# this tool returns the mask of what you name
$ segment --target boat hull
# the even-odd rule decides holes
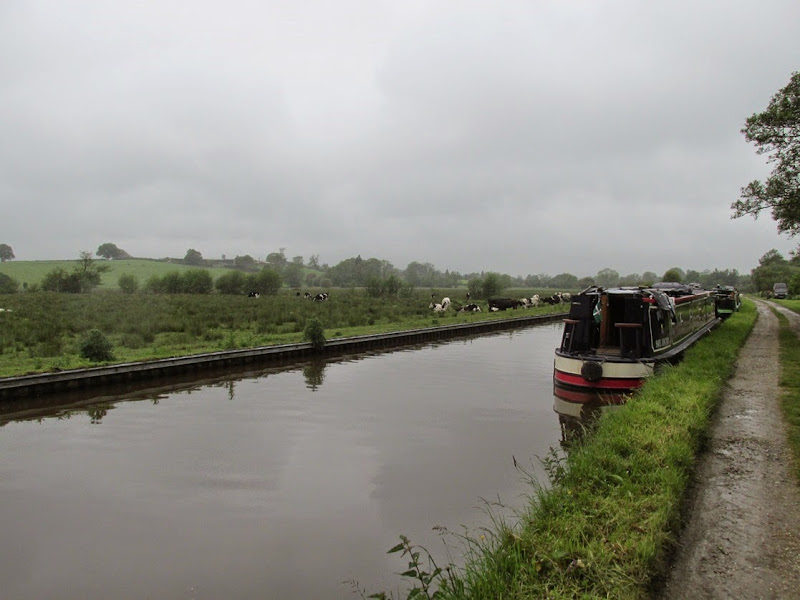
[[[623,393],[635,390],[642,386],[645,379],[653,374],[655,370],[655,361],[636,361],[626,360],[612,361],[601,357],[585,358],[571,356],[557,352],[554,362],[554,384],[561,387],[574,388],[586,391]],[[595,373],[600,373],[599,378]]]

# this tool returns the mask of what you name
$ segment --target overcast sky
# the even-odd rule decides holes
[[[11,245],[18,260],[71,259],[108,241],[138,257],[182,257],[192,247],[208,259],[248,254],[259,259],[284,247],[287,257],[316,255],[330,265],[357,255],[388,260],[402,270],[410,261],[431,262],[440,270],[590,275],[607,266],[625,274],[649,270],[735,268],[746,274],[771,247],[787,255],[800,241],[779,235],[770,216],[732,220],[730,206],[750,179],[763,179],[771,168],[740,132],[746,118],[762,109],[800,66],[800,3],[796,0],[728,1],[410,0],[146,0],[126,3],[101,0],[2,0],[0,10],[0,242]]]

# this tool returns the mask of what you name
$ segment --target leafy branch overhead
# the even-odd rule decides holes
[[[757,145],[757,154],[767,154],[769,163],[774,164],[771,174],[765,181],[754,180],[741,189],[741,197],[730,206],[734,211],[733,219],[749,214],[756,218],[762,210],[770,209],[778,225],[778,231],[792,235],[800,234],[800,72],[795,72],[786,86],[774,95],[765,111],[754,114],[748,118],[742,132],[748,141]]]

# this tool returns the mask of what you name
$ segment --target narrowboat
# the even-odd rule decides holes
[[[643,385],[645,379],[654,373],[659,365],[676,361],[684,351],[719,323],[712,292],[680,284],[660,283],[650,287],[637,287],[603,288],[593,286],[572,297],[569,315],[564,321],[564,327],[560,346],[555,350],[554,369],[554,385],[558,394],[558,388],[593,392],[622,394],[634,391]]]
[[[741,299],[738,290],[733,286],[727,286],[717,285],[713,291],[715,303],[715,308],[717,316],[722,319],[726,319],[739,310],[741,305]]]

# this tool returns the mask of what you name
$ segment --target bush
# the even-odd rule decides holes
[[[182,273],[181,277],[182,281],[182,292],[191,294],[209,294],[213,289],[213,279],[209,271],[202,269],[192,269]]]
[[[132,294],[136,292],[139,287],[139,283],[138,278],[134,275],[129,273],[121,274],[118,280],[118,286],[124,293],[128,294]]]
[[[247,277],[247,281],[248,291],[253,291],[258,292],[263,295],[276,295],[282,285],[282,279],[280,274],[273,269],[266,267],[256,274],[252,274]]]
[[[0,273],[0,294],[10,294],[17,293],[19,285],[19,283],[15,280],[6,274]]]
[[[224,274],[218,277],[215,283],[215,287],[221,294],[238,295],[245,292],[246,275],[240,271],[232,271],[232,272]]]
[[[81,341],[79,347],[81,357],[97,362],[113,360],[113,347],[111,343],[103,333],[96,329],[92,329],[88,333]]]
[[[310,318],[307,322],[303,334],[303,339],[312,343],[312,345],[317,351],[321,351],[324,347],[326,341],[324,333],[324,328],[321,322],[315,318]]]

